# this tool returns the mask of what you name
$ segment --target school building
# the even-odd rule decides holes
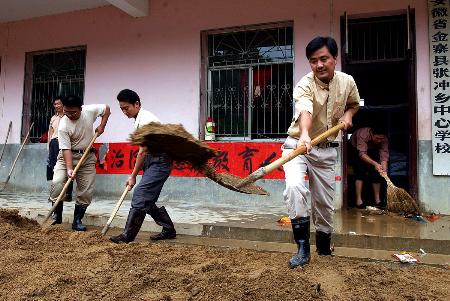
[[[45,178],[47,149],[45,135],[53,112],[52,99],[57,95],[77,94],[84,98],[84,104],[105,103],[111,107],[112,113],[105,132],[97,141],[98,157],[96,194],[119,196],[134,161],[135,149],[126,143],[133,125],[120,111],[116,98],[117,93],[125,87],[134,90],[141,96],[143,107],[158,116],[163,123],[180,123],[197,138],[205,139],[205,123],[210,116],[216,124],[216,141],[207,143],[220,151],[213,162],[217,170],[244,177],[261,166],[270,163],[281,155],[280,148],[293,114],[292,90],[298,80],[311,70],[305,55],[306,44],[317,35],[335,37],[339,47],[337,70],[351,74],[355,79],[362,99],[360,112],[354,118],[354,129],[339,138],[339,155],[336,167],[336,209],[352,206],[354,199],[354,176],[348,152],[348,140],[353,130],[376,122],[385,124],[390,144],[389,175],[395,184],[406,189],[428,211],[450,215],[450,82],[448,47],[450,5],[448,0],[344,0],[280,0],[246,0],[242,1],[180,0],[35,0],[32,5],[22,1],[2,1],[0,7],[0,143],[9,135],[0,167],[0,178],[6,178],[15,157],[31,126],[30,135],[10,180],[10,189],[41,191],[49,188]],[[183,164],[176,164],[172,175],[162,192],[170,198],[202,198],[207,203],[239,199],[244,201],[283,204],[284,177],[280,169],[257,182],[272,194],[268,197],[242,195],[218,186]],[[363,191],[370,203],[370,184]]]

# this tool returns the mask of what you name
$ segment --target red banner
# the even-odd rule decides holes
[[[281,156],[281,148],[282,143],[233,142],[209,142],[208,145],[217,150],[217,156],[209,161],[215,167],[216,171],[220,173],[224,172],[236,175],[241,177],[245,177],[260,167],[264,166],[272,162]],[[97,174],[130,174],[134,166],[138,150],[138,146],[132,146],[127,143],[109,143],[101,144],[95,144],[97,159]],[[189,177],[196,177],[203,176],[196,171],[192,169],[188,164],[175,162],[172,171],[171,176]],[[270,179],[284,179],[284,174],[281,168],[263,177]]]

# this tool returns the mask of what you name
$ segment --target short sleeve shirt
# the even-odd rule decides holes
[[[97,118],[97,117],[105,115],[106,105],[102,104],[94,104],[90,105],[83,105],[79,120],[71,120],[66,116],[62,117],[58,128],[59,144],[60,149],[84,150],[88,146],[94,135],[94,130],[93,125]]]
[[[52,128],[53,130],[52,136],[48,138],[51,140],[51,139],[58,138],[58,133],[59,123],[62,117],[57,115],[53,115],[55,116],[52,116],[49,124],[49,129]]]
[[[373,136],[370,127],[364,127],[357,130],[352,134],[351,141],[352,144],[358,151],[359,156],[361,157],[365,154],[367,155],[369,149],[379,149],[380,161],[383,162],[388,162],[389,158],[388,141],[387,137],[384,138],[382,142],[378,145],[373,142]]]
[[[137,129],[152,122],[156,122],[160,123],[160,120],[152,113],[148,111],[141,108],[139,111],[134,123],[134,129]]]
[[[358,109],[360,98],[356,84],[352,76],[342,72],[336,71],[333,78],[328,85],[317,79],[312,72],[304,76],[297,84],[293,92],[293,96],[295,104],[293,120],[288,130],[288,135],[295,138],[300,138],[299,116],[302,111],[308,111],[312,116],[312,127],[309,134],[311,138],[314,138],[337,124],[339,120],[347,109],[354,108]],[[336,135],[333,137],[327,139],[331,141],[335,139]]]

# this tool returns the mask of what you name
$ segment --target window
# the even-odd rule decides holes
[[[74,48],[69,48],[27,53],[26,58],[25,85],[22,122],[22,137],[25,137],[30,125],[34,122],[33,128],[30,134],[30,142],[39,142],[41,136],[47,132],[50,119],[54,113],[52,102],[54,98],[59,95],[64,96],[70,94],[78,95],[83,99],[84,91],[84,85],[85,63],[86,51],[84,47],[78,47]]]
[[[204,64],[206,68],[206,117],[212,117],[216,124],[216,136],[220,139],[260,139],[284,137],[292,118],[293,60],[293,33],[292,24],[288,23],[242,29],[232,29],[215,32],[207,32],[203,35],[206,55]]]

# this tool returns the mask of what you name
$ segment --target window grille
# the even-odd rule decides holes
[[[39,142],[42,135],[48,131],[49,122],[54,113],[52,102],[57,95],[63,96],[71,94],[80,96],[82,99],[84,94],[84,85],[85,63],[86,49],[78,47],[76,48],[52,50],[41,52],[28,53],[26,59],[26,65],[24,103],[22,129],[22,133],[27,132],[30,123],[34,122],[34,126],[29,137],[31,142]]]
[[[347,24],[348,28],[348,47],[347,60],[352,63],[365,62],[397,60],[403,60],[407,59],[408,53],[408,44],[407,15],[397,15],[397,16],[357,19],[349,19]]]
[[[224,139],[240,139],[244,138],[259,139],[284,137],[292,117],[293,61],[293,34],[292,25],[267,28],[260,28],[223,31],[207,35],[207,114],[215,120],[216,126],[216,137]]]

